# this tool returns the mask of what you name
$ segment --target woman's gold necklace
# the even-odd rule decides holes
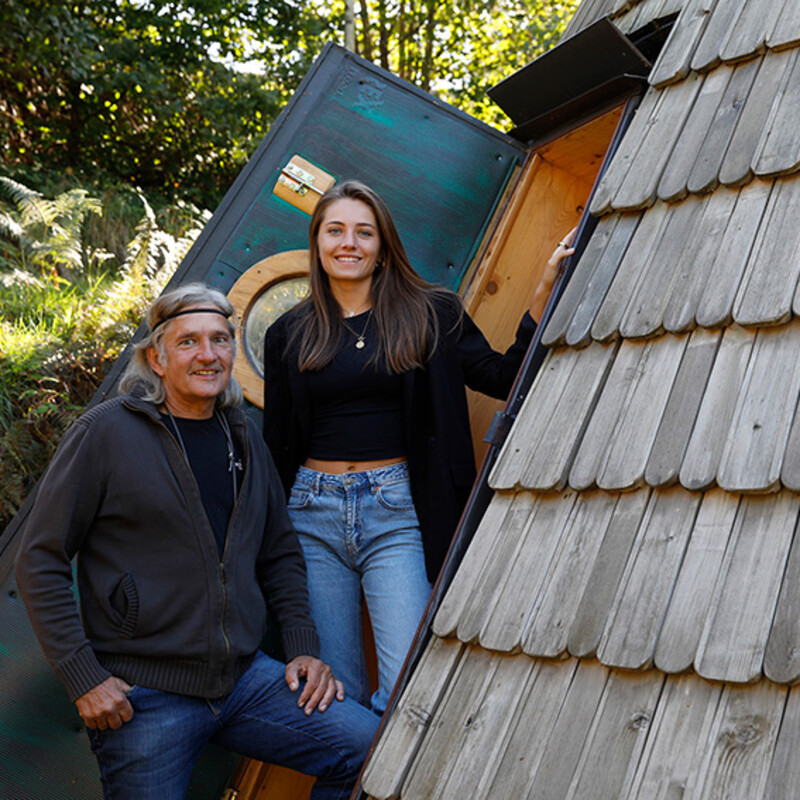
[[[365,335],[373,314],[373,310],[371,307],[363,328],[360,334],[353,330],[343,319],[343,323],[348,330],[356,337],[356,341],[355,345],[356,349],[363,349],[365,346]],[[352,314],[348,314],[348,316],[355,316]]]

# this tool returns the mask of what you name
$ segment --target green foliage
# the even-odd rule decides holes
[[[77,188],[66,191],[51,199],[6,176],[0,176],[0,238],[7,243],[7,250],[0,250],[0,269],[19,266],[25,269],[55,276],[91,270],[110,253],[94,250],[90,252],[85,243],[83,232],[84,222],[89,214],[99,214],[101,210],[100,202],[85,190]]]
[[[3,160],[8,164],[37,162],[78,174],[102,174],[174,197],[193,198],[205,206],[218,200],[265,133],[283,98],[272,82],[254,75],[234,72],[220,60],[241,55],[243,31],[237,16],[238,7],[249,7],[251,3],[167,3],[108,0],[64,4],[57,0],[6,0],[0,10],[0,130]]]
[[[5,254],[0,273],[0,435],[0,527],[5,527],[50,459],[61,434],[89,402],[111,366],[130,339],[149,302],[160,292],[210,216],[184,203],[155,212],[143,195],[128,191],[116,194],[117,206],[130,216],[132,198],[139,206],[139,218],[131,228],[119,267],[113,257],[105,260],[106,271],[98,271],[88,240],[104,232],[102,208],[115,206],[111,192],[102,204],[83,190],[74,189],[66,195],[91,199],[96,230],[88,236],[83,215],[72,213],[68,202],[64,213],[59,198],[49,199],[23,185],[0,176],[0,184],[14,204],[12,236],[22,243],[15,260],[8,232],[0,229],[0,251]],[[42,223],[40,212],[57,220],[64,239],[75,243],[75,261],[70,262],[69,279],[40,268],[40,263],[26,254],[52,254],[51,227]]]
[[[0,9],[0,157],[7,168],[28,169],[28,181],[40,191],[48,191],[33,178],[40,166],[83,181],[126,182],[171,200],[179,197],[213,209],[252,153],[326,41],[344,41],[344,0],[171,0],[97,0],[65,3],[60,0],[3,0]],[[555,42],[579,0],[355,0],[358,53],[486,121],[506,125],[503,114],[491,104],[484,92]],[[232,67],[247,62],[248,71]]]
[[[356,48],[358,53],[459,108],[489,123],[502,127],[507,125],[509,119],[488,99],[487,90],[556,44],[566,24],[581,0],[359,0],[356,4]],[[327,14],[332,25],[340,30],[344,13],[344,0],[338,0],[331,5],[318,0],[316,4],[321,16]]]

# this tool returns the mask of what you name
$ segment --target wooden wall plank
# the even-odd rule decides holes
[[[637,155],[635,169],[629,170],[613,198],[612,205],[617,210],[635,210],[648,207],[656,200],[658,184],[677,144],[680,140],[686,120],[696,101],[703,82],[702,76],[692,73],[680,83],[666,90],[652,125],[645,134],[645,138]]]
[[[525,488],[543,491],[558,491],[566,487],[572,463],[608,375],[617,349],[615,345],[605,345],[597,343],[579,352],[577,362],[561,395],[557,400],[550,426],[543,430],[538,438],[532,438],[528,429],[521,424],[517,427],[525,441],[519,440],[518,446],[524,447],[526,442],[529,450],[529,462],[521,478],[521,485]]]
[[[691,69],[700,72],[708,71],[720,64],[721,60],[720,52],[732,30],[746,0],[722,0],[716,3],[704,30],[703,35],[691,61]]]
[[[493,547],[475,582],[468,587],[468,596],[463,605],[463,610],[458,620],[456,634],[461,641],[476,642],[500,599],[509,576],[509,568],[519,558],[528,557],[526,550],[537,550],[538,542],[534,535],[531,539],[531,529],[535,528],[537,532],[546,531],[547,537],[542,547],[543,554],[556,545],[550,543],[550,538],[560,536],[570,506],[575,500],[574,493],[567,493],[564,503],[559,503],[560,495],[555,498],[535,495],[535,501],[528,498],[522,493],[516,497],[510,513],[503,521],[501,528],[496,534]],[[547,526],[558,517],[558,509],[562,511],[561,526],[552,530]],[[538,592],[538,586],[531,586],[531,592]]]
[[[650,493],[645,490],[619,495],[611,520],[603,536],[603,540],[569,631],[567,643],[569,652],[574,656],[584,658],[592,656],[596,652],[622,576],[629,558],[647,507]]]
[[[784,710],[783,718],[778,736],[778,741],[772,758],[767,782],[763,796],[764,800],[781,800],[792,796],[800,782],[800,760],[796,757],[800,748],[800,690],[796,688],[789,691]]]
[[[616,505],[617,497],[603,491],[581,493],[574,507],[542,585],[538,601],[529,612],[521,636],[522,650],[529,655],[553,658],[566,655],[568,635]]]
[[[572,778],[578,767],[587,737],[590,733],[609,680],[609,671],[595,662],[580,662],[558,718],[544,744],[544,751],[533,783],[525,800],[550,800],[566,797]]]
[[[596,480],[597,487],[608,490],[629,490],[644,485],[645,470],[689,339],[689,335],[670,335],[649,341],[637,366],[638,374],[628,398],[622,409],[605,457],[600,463]]]
[[[755,332],[746,330],[735,325],[725,330],[695,422],[679,474],[681,484],[689,490],[702,490],[714,485],[723,451],[756,338]]]
[[[800,61],[797,50],[787,66],[787,70],[775,96],[771,114],[753,158],[752,167],[755,174],[763,177],[785,174],[795,171],[800,164],[800,145],[798,145],[797,128],[800,117]]]
[[[499,756],[495,775],[483,798],[524,798],[528,796],[546,752],[548,743],[578,670],[578,659],[558,663],[537,661],[535,679],[520,690],[518,710],[513,714],[513,727],[507,737],[505,751]],[[601,668],[594,668],[588,677],[596,684],[592,698],[588,693],[583,696],[596,708],[605,680],[605,671]],[[584,680],[587,671],[582,668],[580,680]],[[475,796],[467,792],[466,797]],[[564,712],[569,715],[569,708]]]
[[[550,428],[552,418],[558,414],[559,405],[579,360],[579,351],[563,348],[549,353],[541,367],[504,444],[489,478],[489,484],[494,490],[514,489],[521,485],[521,478],[532,458],[531,449]]]
[[[535,386],[526,399],[489,479],[490,486],[495,489],[509,489],[518,486],[546,491],[561,490],[566,484],[569,469],[613,359],[616,348],[612,345],[596,344],[582,351],[564,349],[551,353],[542,367]]]
[[[571,278],[549,320],[542,337],[542,343],[548,347],[560,346],[566,342],[566,332],[578,306],[587,291],[587,287],[612,234],[615,230],[620,219],[620,215],[614,214],[603,217],[599,222],[584,252],[581,257]]]
[[[668,202],[682,200],[688,193],[688,181],[697,158],[709,136],[710,130],[725,96],[734,71],[733,67],[723,66],[705,76],[700,91],[683,128],[679,142],[667,163],[657,189],[658,198]]]
[[[763,53],[766,49],[766,40],[774,25],[781,10],[782,0],[748,0],[720,51],[720,56],[724,62],[734,62]]]
[[[613,199],[632,164],[637,159],[648,129],[655,123],[660,105],[663,101],[666,90],[651,89],[646,92],[634,117],[593,196],[590,208],[592,214],[599,217],[611,211]]]
[[[694,676],[667,679],[656,712],[636,777],[626,800],[675,800],[685,796],[684,789],[687,784],[692,766],[706,745],[722,691],[722,687],[698,679]]]
[[[772,182],[755,181],[742,188],[723,238],[719,243],[718,253],[710,272],[697,308],[696,323],[704,327],[717,327],[730,324],[732,320],[734,301],[751,252],[758,236],[761,220],[769,201],[772,189]]]
[[[686,796],[706,800],[750,800],[763,797],[768,773],[778,735],[787,690],[764,681],[754,686],[744,687],[725,686],[711,734],[704,762],[687,787]]]
[[[672,30],[648,78],[654,86],[659,87],[685,78],[689,73],[692,60],[717,0],[692,0],[685,5]]]
[[[499,658],[479,649],[470,648],[462,656],[454,673],[447,691],[431,722],[427,735],[421,745],[400,793],[401,798],[426,797],[436,797],[440,782],[447,777],[448,771],[442,768],[454,758],[463,739],[463,732],[467,726],[467,721],[489,688],[498,666]]]
[[[605,11],[608,0],[582,0],[577,10],[568,23],[566,28],[562,36],[562,41],[587,27],[598,19]]]
[[[632,784],[636,768],[645,745],[664,679],[660,672],[650,671],[643,674],[612,672],[568,794],[565,800],[609,800],[625,796]]]
[[[761,492],[776,490],[779,486],[782,463],[800,391],[800,361],[797,357],[797,347],[800,336],[800,319],[776,329],[760,329],[721,458],[717,479],[720,486],[730,491]]]
[[[773,191],[774,202],[770,202],[762,224],[763,235],[759,235],[757,243],[752,252],[734,304],[733,317],[741,325],[777,324],[788,320],[791,315],[793,298],[797,289],[800,272],[800,227],[796,224],[800,213],[800,179],[794,177],[776,181]]]
[[[781,482],[784,487],[796,492],[800,491],[800,406],[795,412],[788,440],[781,472]]]
[[[699,646],[695,667],[699,674],[709,679],[740,683],[752,682],[761,677],[767,643],[792,539],[800,508],[800,499],[791,493],[782,492],[772,496],[743,498],[722,567]]]
[[[719,489],[713,489],[704,495],[659,636],[654,658],[655,666],[668,674],[684,672],[690,669],[696,657],[706,618],[729,539],[733,528],[739,503],[739,496],[730,494]]]
[[[454,635],[461,614],[470,596],[472,588],[493,548],[495,539],[505,517],[511,512],[514,502],[515,496],[509,493],[499,494],[494,495],[480,522],[471,542],[433,620],[432,629],[437,636],[444,638]],[[529,514],[535,501],[533,496],[527,493],[522,497],[521,502],[527,504],[527,509],[522,510],[521,514]]]
[[[706,138],[701,145],[687,181],[687,188],[690,193],[713,191],[719,184],[719,175],[726,153],[731,142],[746,102],[758,73],[762,60],[754,59],[734,67],[733,74],[714,118],[708,130]]]
[[[696,326],[695,315],[712,267],[718,255],[724,235],[739,196],[739,190],[722,187],[706,198],[701,207],[698,224],[680,253],[676,269],[675,288],[668,300],[664,313],[663,325],[666,330],[675,333],[688,331]]]
[[[614,276],[591,325],[591,337],[599,341],[607,341],[617,337],[619,333],[619,324],[645,270],[644,266],[657,250],[673,208],[662,202],[658,202],[643,215],[621,262],[615,271]]]
[[[405,689],[396,710],[389,719],[364,770],[362,781],[364,791],[376,798],[398,798],[402,784],[434,717],[437,707],[454,672],[464,649],[460,642],[433,637]]]
[[[784,80],[784,76],[793,64],[796,56],[796,51],[786,51],[777,54],[769,53],[764,57],[743,109],[720,169],[719,180],[723,185],[743,185],[752,179],[752,165],[764,132],[768,127],[777,94]]]
[[[513,564],[525,545],[528,531],[535,521],[541,505],[540,498],[521,494],[515,497],[509,514],[504,517],[501,527],[495,531],[491,549],[480,568],[475,580],[466,586],[466,581],[459,581],[456,592],[465,592],[461,613],[457,621],[456,634],[461,641],[475,643],[485,620],[497,602],[509,564]],[[454,580],[448,595],[456,584]]]
[[[624,111],[624,104],[621,103],[596,117],[589,119],[567,133],[541,145],[535,151],[543,160],[582,180],[587,188],[587,197],[597,178],[609,146],[615,135]],[[578,215],[583,211],[582,207],[576,211]],[[564,233],[563,228],[558,235]]]
[[[511,653],[520,646],[525,625],[533,610],[538,604],[543,584],[562,540],[578,494],[567,490],[557,495],[543,496],[537,508],[535,519],[521,537],[521,545],[513,560],[506,560],[504,574],[495,576],[491,591],[476,592],[472,609],[468,609],[458,629],[459,637],[471,636],[474,629],[479,629],[479,642],[485,649]]]
[[[659,245],[644,264],[641,277],[620,321],[620,335],[625,338],[642,338],[655,335],[663,331],[664,313],[673,291],[681,292],[683,288],[678,281],[679,275],[678,268],[686,249],[687,243],[693,239],[694,230],[700,226],[705,199],[693,196],[675,205],[668,219]]]
[[[785,0],[781,13],[767,41],[768,47],[774,50],[779,50],[800,44],[800,6],[793,0]]]
[[[594,410],[570,471],[569,485],[576,490],[584,490],[595,486],[598,473],[604,462],[618,421],[637,378],[637,367],[647,345],[634,343],[624,342],[618,351],[597,405]]]
[[[510,729],[518,712],[520,696],[526,694],[528,685],[534,682],[538,671],[536,662],[524,655],[499,657],[494,675],[483,694],[466,700],[467,714],[457,746],[447,761],[447,769],[440,771],[436,789],[425,796],[443,800],[462,800],[466,797],[486,797],[485,791],[494,776],[495,771],[508,742]]]
[[[626,35],[635,30],[641,27],[640,21],[643,11],[654,4],[661,5],[661,0],[645,0],[634,5],[625,13],[615,18],[614,23]]]
[[[774,682],[791,684],[797,682],[800,675],[800,542],[795,531],[791,550],[783,577],[777,607],[772,625],[766,652],[764,668],[765,675]]]
[[[645,669],[651,666],[658,638],[693,525],[701,497],[687,492],[680,487],[653,493],[624,574],[621,580],[598,650],[598,657],[605,666],[631,669]]]
[[[644,482],[653,487],[670,486],[677,482],[683,459],[704,394],[723,332],[697,329],[690,337],[646,465]]]
[[[591,330],[597,314],[616,275],[618,269],[637,230],[642,217],[641,213],[622,215],[598,263],[589,280],[581,300],[576,309],[566,334],[566,343],[570,346],[584,346],[591,341]]]

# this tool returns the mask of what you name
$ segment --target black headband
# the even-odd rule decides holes
[[[179,311],[173,313],[159,321],[150,331],[153,332],[167,322],[179,316],[198,313],[216,313],[228,319],[230,314],[225,312],[218,308],[212,307],[210,308],[196,308]]]

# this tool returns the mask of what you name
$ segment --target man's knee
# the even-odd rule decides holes
[[[340,726],[340,745],[337,749],[341,760],[334,771],[341,778],[355,779],[359,773],[369,751],[376,734],[380,719],[376,714],[352,700],[346,700],[340,707],[341,714],[337,714],[335,720],[331,717],[331,723]]]

